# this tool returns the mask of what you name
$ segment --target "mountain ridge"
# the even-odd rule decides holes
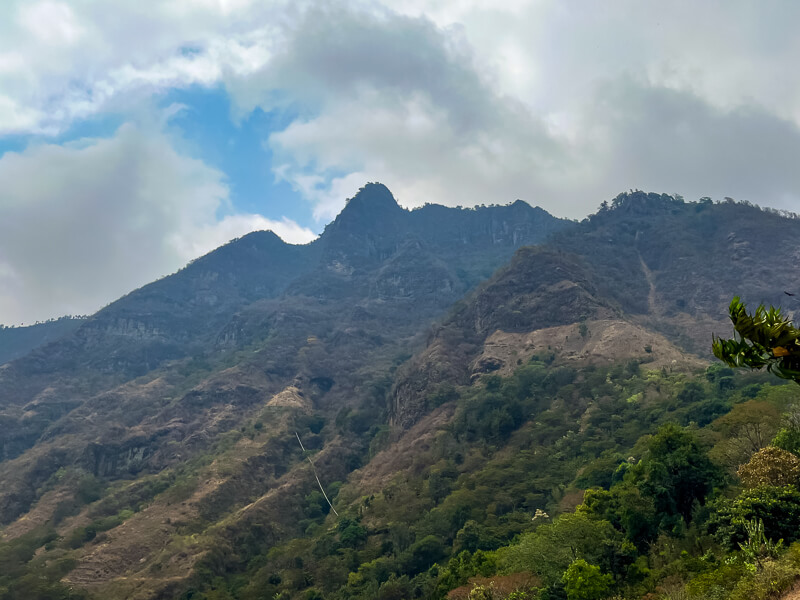
[[[694,369],[705,369],[710,327],[724,328],[724,303],[741,290],[748,302],[771,301],[783,293],[772,285],[800,286],[792,265],[768,262],[775,247],[786,253],[800,252],[800,222],[738,204],[686,203],[670,196],[640,192],[622,195],[582,223],[559,221],[524,203],[464,210],[431,205],[409,211],[399,207],[386,187],[370,183],[311,244],[292,247],[270,233],[252,233],[197,260],[178,273],[129,294],[84,324],[73,336],[0,368],[0,443],[0,518],[4,540],[22,539],[50,526],[60,542],[41,556],[68,556],[72,566],[57,577],[108,598],[160,598],[211,588],[214,577],[237,577],[263,563],[263,590],[303,589],[304,566],[269,558],[268,550],[320,536],[327,509],[314,504],[318,486],[295,436],[300,438],[336,507],[350,521],[372,513],[358,483],[361,476],[375,480],[367,490],[386,503],[391,495],[415,494],[388,482],[432,472],[441,486],[452,478],[434,462],[457,460],[435,449],[455,429],[483,439],[457,467],[494,459],[492,447],[523,426],[544,440],[568,438],[570,423],[551,419],[552,431],[544,431],[516,408],[492,405],[471,422],[472,395],[521,369],[539,382],[542,401],[575,413],[581,423],[600,418],[619,377],[631,378],[655,365],[666,389],[679,389]],[[398,553],[414,548],[378,517],[365,516],[364,526],[376,539],[392,530]],[[542,483],[528,504],[548,509],[564,499]],[[582,397],[576,385],[606,370],[597,384],[606,396]],[[653,404],[675,402],[665,391],[651,390]],[[97,538],[86,532],[103,522]],[[332,583],[342,574],[327,573]]]
[[[287,245],[272,233],[252,233],[192,262],[179,272],[130,293],[93,316],[73,334],[0,368],[0,417],[6,425],[0,435],[0,456],[8,467],[42,436],[53,441],[48,431],[83,406],[99,405],[125,429],[133,428],[149,409],[165,421],[174,411],[144,385],[139,406],[130,405],[123,416],[108,402],[109,391],[126,386],[177,361],[177,371],[208,368],[208,357],[216,364],[254,344],[265,348],[254,360],[267,375],[266,386],[275,394],[298,376],[321,398],[329,394],[324,388],[348,377],[335,375],[335,360],[325,355],[325,348],[336,348],[359,364],[358,352],[396,354],[416,336],[421,324],[431,320],[479,280],[482,272],[494,270],[524,241],[538,241],[564,222],[534,211],[526,237],[497,238],[492,232],[513,229],[502,218],[485,224],[473,218],[469,223],[483,242],[443,254],[433,237],[442,228],[434,226],[416,235],[414,227],[431,209],[421,209],[415,216],[395,204],[387,208],[405,222],[403,228],[395,227],[383,251],[363,242],[372,232],[358,228],[359,239],[337,237],[337,226],[331,226],[316,240],[304,246]],[[56,449],[43,455],[31,454],[32,463],[23,472],[36,473],[22,495],[12,490],[0,494],[0,513],[6,521],[24,508],[53,465],[66,455]],[[366,185],[343,212],[345,224],[353,211],[369,205],[372,193],[377,193],[381,213],[391,195],[384,186]],[[141,445],[136,433],[128,444],[108,443],[108,460],[126,470],[126,462],[113,457],[125,455],[131,447],[141,454],[147,444],[162,444],[158,436]],[[203,428],[203,419],[191,417],[188,424],[168,435],[192,436],[192,428]],[[172,377],[187,405],[199,400],[187,397],[185,378],[179,372]],[[154,450],[152,468],[162,468],[172,462]],[[202,392],[196,397],[212,404],[226,397]],[[66,452],[79,462],[86,451],[77,446]],[[381,323],[393,325],[391,337],[380,336]],[[83,427],[85,448],[96,434]],[[253,402],[237,392],[233,404]],[[455,208],[443,214],[463,214]],[[540,232],[534,220],[543,220]],[[469,264],[479,256],[481,265]],[[430,217],[441,223],[441,214]],[[466,269],[452,268],[462,262]]]

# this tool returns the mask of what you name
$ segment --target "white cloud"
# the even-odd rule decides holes
[[[278,174],[315,204],[317,218],[326,219],[335,215],[344,203],[343,190],[354,191],[367,180],[379,180],[389,185],[408,206],[429,201],[468,204],[507,201],[521,196],[538,200],[548,191],[546,172],[569,158],[548,132],[547,126],[525,104],[494,91],[491,80],[479,73],[470,47],[463,40],[457,28],[442,30],[425,18],[401,16],[387,12],[351,11],[336,9],[310,11],[296,26],[281,49],[252,79],[230,77],[229,86],[240,100],[239,89],[246,88],[245,101],[268,109],[274,106],[274,89],[279,89],[311,109],[309,117],[299,119],[269,139],[278,164]]]
[[[69,6],[62,2],[45,1],[21,6],[18,17],[20,25],[35,37],[38,43],[43,44],[65,46],[71,45],[78,41],[85,31],[78,22],[73,12]]]
[[[118,0],[111,4],[97,0],[77,0],[30,2],[26,0],[8,0],[0,4],[0,86],[17,105],[30,107],[40,118],[13,126],[5,125],[11,118],[0,118],[0,135],[25,130],[32,133],[62,131],[74,121],[102,111],[128,109],[137,101],[170,88],[195,84],[212,85],[220,81],[225,72],[244,74],[258,68],[268,58],[271,45],[279,41],[280,31],[271,17],[286,10],[284,0],[254,3],[248,0],[190,1]]]
[[[367,180],[378,180],[388,185],[406,206],[420,205],[428,201],[456,204],[501,203],[521,196],[538,201],[546,191],[547,169],[555,167],[556,157],[567,160],[530,115],[504,112],[505,107],[497,106],[498,111],[484,120],[467,125],[423,95],[414,96],[403,102],[391,102],[384,94],[369,92],[327,109],[322,116],[303,122],[296,122],[270,139],[277,157],[286,160],[282,175],[316,203],[318,218],[330,220],[342,207],[345,200]],[[318,172],[335,174],[331,178],[308,176],[309,165]]]
[[[795,146],[800,118],[800,80],[778,75],[791,70],[800,42],[782,22],[800,9],[787,3],[763,13],[763,22],[754,25],[752,4],[740,3],[700,7],[635,1],[574,7],[553,1],[518,3],[510,6],[480,2],[392,4],[405,14],[375,8],[315,7],[291,24],[284,43],[254,76],[227,78],[228,87],[247,111],[258,104],[268,110],[276,106],[275,91],[307,108],[306,114],[269,139],[278,161],[277,174],[314,203],[316,217],[328,220],[343,206],[344,198],[366,180],[382,180],[409,206],[429,201],[453,204],[504,202],[521,197],[563,216],[582,217],[604,199],[632,186],[684,194],[745,197],[764,204],[786,207],[798,198],[795,171],[775,148]]]
[[[252,106],[259,95],[280,92],[290,103],[299,99],[318,109],[323,100],[316,95],[345,90],[335,79],[352,64],[362,65],[361,76],[374,87],[401,85],[410,78],[431,86],[432,93],[446,89],[449,80],[422,79],[410,69],[447,76],[440,63],[420,66],[415,41],[430,49],[433,38],[453,55],[453,66],[464,72],[478,71],[498,96],[510,95],[542,116],[576,106],[597,81],[628,74],[643,75],[653,84],[695,93],[718,107],[731,108],[744,102],[759,104],[783,117],[800,121],[800,80],[790,76],[800,49],[800,39],[794,32],[800,5],[788,0],[758,6],[749,1],[670,2],[633,0],[575,5],[555,0],[518,0],[500,3],[483,0],[404,0],[397,2],[205,0],[117,0],[112,6],[99,0],[8,0],[0,6],[0,89],[13,90],[14,103],[30,108],[48,122],[37,127],[52,129],[109,106],[137,89],[150,93],[174,86],[228,82],[244,106]],[[289,46],[288,62],[307,67],[293,75],[275,63],[266,75],[262,69]],[[349,54],[346,49],[370,47],[368,56]],[[322,43],[329,51],[327,60],[316,51]],[[385,39],[369,35],[381,31]]]
[[[584,114],[583,131],[592,144],[583,143],[585,162],[592,165],[592,171],[577,179],[573,188],[564,187],[565,194],[587,195],[598,188],[610,191],[623,180],[632,188],[681,193],[692,199],[707,195],[719,199],[729,196],[775,207],[796,210],[800,207],[800,173],[794,166],[794,157],[800,155],[800,127],[755,105],[723,109],[693,93],[656,86],[630,78],[620,78],[599,88]]]
[[[228,204],[228,193],[223,174],[197,160],[178,155],[163,134],[125,125],[110,139],[85,140],[67,147],[48,145],[35,146],[20,154],[8,153],[0,159],[0,181],[4,181],[0,204],[0,289],[0,322],[13,323],[48,318],[62,313],[87,314],[138,286],[176,270],[187,261],[253,229],[270,228],[290,242],[308,242],[315,234],[288,220],[272,221],[258,215],[234,214],[217,219],[217,211]]]
[[[226,215],[219,221],[206,224],[197,228],[189,233],[185,232],[178,233],[174,238],[174,245],[179,252],[179,256],[187,258],[193,258],[201,255],[234,239],[256,230],[271,230],[288,243],[297,244],[305,244],[316,238],[317,234],[287,218],[277,220],[269,219],[261,215],[249,214]]]
[[[20,106],[13,98],[0,94],[0,131],[11,134],[16,133],[41,133],[40,124],[44,119],[44,115],[37,110]]]

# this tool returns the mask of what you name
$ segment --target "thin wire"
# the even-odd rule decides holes
[[[303,445],[298,433],[296,431],[295,433],[302,450],[310,464],[311,464],[313,473],[320,489],[325,499],[336,516],[339,517],[338,513],[333,506],[331,502],[327,496],[318,476],[315,466],[313,462],[308,454],[306,454],[306,450]]]

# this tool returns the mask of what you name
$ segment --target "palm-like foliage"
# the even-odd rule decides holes
[[[765,536],[763,519],[753,519],[753,520],[745,522],[744,526],[748,536],[747,541],[739,544],[741,550],[744,557],[747,562],[756,566],[759,570],[763,568],[763,562],[765,559],[776,558],[783,546],[783,539],[780,540],[776,543]]]
[[[739,297],[734,297],[728,309],[736,333],[733,339],[714,338],[712,348],[715,356],[732,367],[758,369],[766,367],[768,371],[779,377],[800,383],[800,330],[794,327],[791,320],[785,317],[779,308],[760,305],[752,315],[747,312],[746,307]]]

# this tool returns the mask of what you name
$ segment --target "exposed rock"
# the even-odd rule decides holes
[[[705,361],[682,351],[662,335],[645,329],[640,326],[621,320],[592,320],[583,323],[585,335],[581,335],[581,323],[537,330],[529,333],[509,333],[498,330],[487,338],[481,353],[472,366],[473,376],[488,372],[486,365],[492,365],[492,370],[507,376],[520,364],[527,362],[534,354],[552,352],[559,360],[569,363],[608,364],[632,359],[642,361],[644,369],[658,369],[665,368],[678,371],[694,369]]]
[[[267,406],[274,407],[282,407],[297,408],[307,413],[311,408],[307,399],[303,395],[300,389],[294,386],[289,386],[277,394],[276,394],[267,402]]]

